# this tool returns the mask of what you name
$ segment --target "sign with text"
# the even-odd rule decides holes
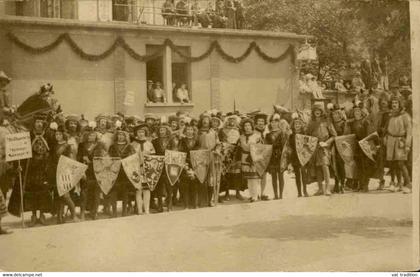
[[[23,132],[21,133],[7,134],[5,138],[5,144],[6,162],[32,158],[32,149],[30,136],[30,132]]]

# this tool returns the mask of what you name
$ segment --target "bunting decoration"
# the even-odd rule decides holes
[[[168,46],[175,52],[190,63],[200,61],[209,57],[212,52],[215,51],[226,61],[232,63],[239,63],[243,61],[254,51],[256,52],[258,56],[267,62],[272,63],[276,63],[284,60],[290,56],[294,65],[296,61],[296,53],[294,45],[290,45],[284,53],[276,57],[272,57],[265,53],[255,41],[251,42],[245,52],[241,55],[237,57],[232,56],[226,53],[218,41],[213,41],[205,52],[199,56],[193,57],[182,52],[170,39],[166,39],[159,49],[154,53],[150,55],[142,55],[137,53],[134,49],[129,46],[122,36],[118,36],[108,49],[99,54],[86,53],[71,37],[69,33],[64,33],[58,36],[56,40],[45,46],[39,47],[34,47],[22,41],[15,35],[9,32],[6,35],[10,41],[25,51],[32,54],[37,55],[46,53],[52,51],[62,43],[67,43],[74,53],[84,60],[95,61],[103,60],[109,56],[119,47],[123,48],[128,55],[139,62],[146,62],[162,55],[165,47]]]

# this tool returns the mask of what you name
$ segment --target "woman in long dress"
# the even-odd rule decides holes
[[[241,163],[241,172],[243,177],[247,182],[249,192],[250,196],[250,202],[256,201],[258,197],[258,188],[261,182],[261,176],[258,175],[250,154],[250,146],[253,144],[262,144],[263,140],[260,134],[254,131],[254,122],[250,119],[245,119],[242,123],[242,134],[239,140],[239,151]]]

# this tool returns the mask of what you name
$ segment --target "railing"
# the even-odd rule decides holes
[[[220,28],[229,27],[225,25],[229,18],[221,13],[216,12],[213,8],[214,0],[196,0],[200,3],[207,3],[206,8],[197,7],[194,0],[190,0],[186,1],[186,9],[171,8],[171,12],[163,11],[163,5],[164,1],[152,0],[145,0],[149,3],[145,5],[144,0],[6,0],[0,0],[10,6],[4,9],[10,15],[40,17],[65,18],[78,19],[84,21],[120,21],[135,24],[166,25],[188,27]],[[235,12],[232,20],[236,20]],[[229,28],[236,28],[232,26]]]

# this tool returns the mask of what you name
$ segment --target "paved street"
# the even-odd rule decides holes
[[[226,204],[217,207],[142,216],[138,216],[25,229],[19,229],[18,219],[10,217],[6,219],[6,226],[17,228],[12,235],[0,237],[0,269],[8,271],[354,271],[399,271],[412,269],[412,242],[411,195],[404,195],[400,193],[372,192],[368,194],[349,194],[326,197],[297,198],[293,180],[289,179],[284,200],[230,205]],[[316,191],[315,185],[310,185],[310,192]]]

